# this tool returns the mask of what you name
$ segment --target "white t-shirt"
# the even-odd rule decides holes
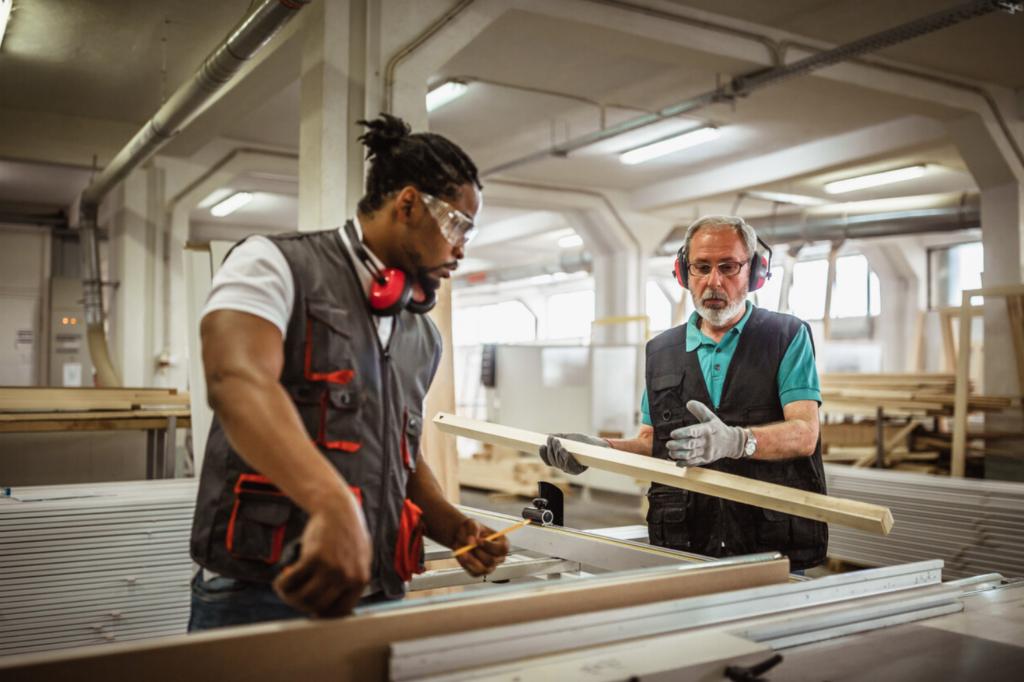
[[[269,238],[254,235],[232,250],[213,279],[210,293],[200,319],[215,310],[233,310],[248,313],[267,320],[279,328],[284,340],[294,307],[295,286],[291,270],[283,254]],[[373,280],[372,276],[355,255],[343,228],[339,228],[340,237],[356,264],[357,274],[368,299]],[[393,326],[393,318],[373,316],[382,346],[387,347]],[[367,252],[377,267],[383,269],[384,265],[367,247]],[[362,229],[356,217],[354,223],[358,237],[362,241]]]

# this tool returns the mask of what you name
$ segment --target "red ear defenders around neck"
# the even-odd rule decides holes
[[[749,292],[756,291],[764,286],[767,281],[771,276],[771,260],[773,252],[769,246],[758,237],[755,252],[750,262],[749,275]],[[674,262],[673,274],[677,282],[684,288],[689,289],[688,283],[689,279],[688,262],[683,256],[683,247],[680,247]]]
[[[435,291],[424,291],[424,300],[418,301],[414,299],[415,286],[412,280],[403,270],[392,268],[379,269],[362,244],[352,222],[348,221],[345,226],[345,231],[353,250],[360,261],[372,275],[373,279],[369,296],[370,311],[375,315],[383,317],[394,316],[405,310],[418,314],[428,313],[436,304],[437,300]]]

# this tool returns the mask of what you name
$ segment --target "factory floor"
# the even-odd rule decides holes
[[[566,526],[583,530],[645,524],[645,512],[641,507],[642,500],[636,496],[595,490],[585,494],[580,488],[571,488],[566,495],[564,512]],[[522,510],[532,502],[529,498],[501,493],[495,493],[463,487],[460,501],[462,505],[518,517],[522,515]],[[827,564],[806,571],[808,577],[821,577],[835,572]]]

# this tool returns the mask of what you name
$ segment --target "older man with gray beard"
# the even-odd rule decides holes
[[[745,299],[770,276],[770,252],[741,217],[707,216],[690,225],[677,257],[674,271],[678,282],[690,291],[696,310],[686,325],[667,330],[647,344],[646,387],[641,406],[643,424],[637,438],[611,441],[582,434],[553,434],[539,452],[545,462],[574,475],[585,470],[557,440],[563,438],[678,462],[678,466],[698,466],[822,494],[826,492],[822,465],[818,415],[820,392],[809,326],[798,318],[757,308]],[[827,527],[824,523],[678,489],[655,483],[648,494],[650,504],[647,520],[652,544],[716,558],[776,550],[787,555],[795,572],[823,563],[827,547]]]

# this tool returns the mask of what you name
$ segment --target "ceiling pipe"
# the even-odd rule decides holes
[[[864,239],[967,230],[981,227],[980,194],[963,194],[954,201],[941,206],[895,211],[858,214],[842,213],[828,215],[814,214],[807,212],[746,219],[764,241],[772,245],[786,244],[797,245],[819,241],[834,241],[846,239]],[[687,227],[681,226],[673,230],[656,252],[661,256],[675,255],[684,238]]]
[[[485,177],[554,156],[564,157],[574,151],[606,140],[715,103],[730,102],[759,90],[895,45],[962,22],[998,11],[1014,12],[1020,4],[998,0],[972,0],[972,1],[901,25],[874,35],[821,52],[788,65],[782,65],[736,77],[732,81],[713,90],[655,112],[565,142],[544,150],[487,169],[481,175]],[[1003,132],[1013,141],[1006,127]]]
[[[81,195],[79,219],[85,316],[90,354],[100,386],[120,386],[121,381],[110,359],[104,328],[105,313],[103,305],[96,232],[99,206],[103,200],[128,174],[148,160],[194,118],[206,103],[311,0],[263,0],[238,23],[204,61],[192,77],[183,84],[121,151]]]

